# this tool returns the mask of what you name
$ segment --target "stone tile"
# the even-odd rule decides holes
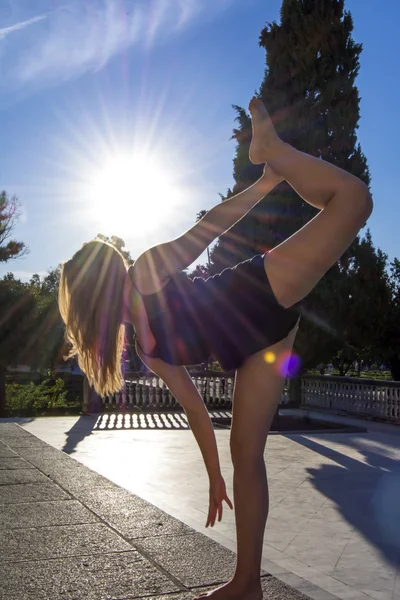
[[[296,537],[298,535],[296,531],[291,531],[280,529],[276,527],[270,527],[267,525],[266,533],[264,538],[269,545],[283,552],[284,552],[289,545]]]
[[[3,504],[18,504],[36,501],[63,500],[67,500],[71,498],[67,493],[58,486],[52,483],[44,483],[39,485],[35,484],[20,484],[0,486],[0,506]]]
[[[332,571],[331,576],[351,586],[369,593],[369,591],[388,592],[392,593],[395,582],[395,574],[375,570],[344,568],[337,568]]]
[[[18,456],[14,451],[9,448],[3,443],[0,440],[0,459],[2,459],[4,457],[14,457],[14,458]]]
[[[194,535],[196,531],[153,505],[121,488],[115,487],[111,489],[102,488],[82,490],[76,493],[76,497],[125,537],[131,539],[170,535]]]
[[[201,534],[195,534],[187,536],[172,536],[148,538],[134,541],[135,548],[143,551],[164,569],[170,573],[187,587],[193,587],[199,585],[211,585],[227,581],[233,576],[236,559],[235,554]]]
[[[15,455],[14,457],[0,457],[0,470],[17,469],[34,469],[33,465],[32,465],[20,457]]]
[[[50,446],[46,445],[45,447],[39,448],[18,448],[18,454],[27,460],[36,467],[41,468],[41,461],[46,460],[59,461],[63,461],[68,462],[74,460],[65,453]]]
[[[48,478],[39,471],[35,469],[31,469],[26,469],[0,470],[0,486],[4,485],[15,484],[40,483],[48,483]]]
[[[2,436],[1,438],[9,447],[18,452],[20,448],[21,449],[26,449],[31,448],[36,450],[49,448],[48,444],[36,437],[30,434],[29,435],[7,436]]]
[[[72,494],[75,495],[80,491],[85,489],[90,490],[96,487],[109,487],[118,489],[116,485],[106,478],[73,459],[63,460],[55,460],[54,459],[35,459],[35,462],[42,472],[51,479],[62,486],[65,489]]]
[[[125,551],[133,549],[129,544],[103,524],[85,524],[81,525],[60,526],[20,529],[0,529],[0,562],[7,562],[34,559],[56,558]]]
[[[263,594],[263,600],[309,600],[308,596],[304,595],[302,591],[294,589],[281,580],[271,576],[265,576],[261,578]],[[192,596],[198,596],[199,594],[208,592],[214,589],[215,586],[206,585],[208,586],[191,587]],[[329,598],[325,598],[320,600],[338,600],[332,596]]]
[[[371,543],[364,539],[354,539],[354,536],[348,543],[336,566],[339,569],[360,569],[368,571],[374,571],[378,570],[382,572],[395,573],[399,564],[399,553],[398,549],[392,547],[386,546],[383,542]]]
[[[59,600],[99,600],[114,599],[125,600],[144,597],[159,596],[179,591],[179,587],[137,552],[130,551],[96,556],[86,556],[48,561],[40,560],[13,563],[12,568],[13,577],[10,577],[10,564],[0,565],[0,597],[9,600],[42,600],[46,599]],[[167,596],[172,600],[173,596]]]
[[[71,500],[63,500],[52,502],[35,502],[23,504],[22,510],[20,504],[10,504],[1,506],[0,515],[0,528],[24,528],[39,527],[55,525],[68,525],[98,522],[98,518],[77,501]]]
[[[335,596],[324,590],[312,584],[305,579],[298,576],[294,574],[288,572],[287,574],[279,574],[279,580],[285,583],[291,587],[301,592],[311,599],[315,600],[337,600],[337,596]]]

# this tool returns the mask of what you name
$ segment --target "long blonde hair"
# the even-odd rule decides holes
[[[63,264],[59,290],[59,309],[66,327],[66,338],[71,345],[71,349],[67,358],[77,356],[79,365],[88,378],[89,382],[101,396],[112,395],[123,387],[124,383],[121,367],[122,352],[124,344],[125,328],[123,324],[124,294],[127,271],[127,265],[123,257],[113,245],[98,240],[94,240],[85,244],[70,260]]]

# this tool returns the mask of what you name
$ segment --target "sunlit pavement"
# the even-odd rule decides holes
[[[358,600],[372,597],[378,600],[400,600],[400,578],[398,572],[400,557],[400,437],[394,428],[374,425],[375,430],[365,434],[342,434],[270,436],[266,453],[271,495],[271,511],[265,538],[263,568],[295,587],[309,593],[307,586],[314,585],[331,594],[324,597]],[[207,475],[195,441],[182,418],[181,428],[170,427],[139,429],[117,417],[106,426],[103,415],[89,417],[39,418],[20,425],[46,442],[69,453],[72,457],[231,549],[235,549],[234,514],[228,509],[224,512],[223,521],[210,530],[204,528],[208,506],[208,486]],[[229,430],[215,430],[228,493],[232,496],[232,471],[229,452]]]

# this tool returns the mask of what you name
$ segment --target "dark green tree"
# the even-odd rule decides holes
[[[6,262],[13,258],[19,258],[28,252],[27,248],[23,242],[19,242],[11,238],[14,229],[21,214],[21,205],[16,196],[9,196],[5,190],[0,193],[0,262]]]
[[[266,24],[260,35],[260,46],[266,51],[266,70],[258,94],[265,104],[282,139],[303,151],[332,163],[356,175],[369,185],[370,177],[366,159],[357,140],[360,100],[356,83],[362,46],[352,39],[353,23],[351,15],[345,8],[343,0],[283,0],[279,22]],[[286,183],[282,183],[221,239],[211,252],[211,271],[215,272],[273,247],[285,240],[313,217],[317,211],[301,199]],[[332,359],[347,343],[351,344],[340,325],[350,295],[346,292],[347,264],[352,262],[358,240],[332,268],[305,301],[305,317],[296,342],[296,348],[302,358],[304,369]],[[251,121],[246,109],[235,106],[237,126],[233,133],[237,141],[234,163],[234,177],[236,184],[232,193],[253,183],[261,175],[262,169],[249,163],[248,153],[251,139]]]
[[[131,256],[129,251],[125,247],[125,241],[121,238],[117,236],[106,236],[98,232],[96,238],[102,241],[107,242],[115,246],[124,257],[129,265],[133,265],[134,261]]]
[[[363,47],[352,39],[353,24],[351,14],[344,9],[344,0],[283,0],[280,23],[270,23],[261,32],[260,45],[266,52],[266,71],[259,93],[270,113],[281,138],[298,149],[331,162],[361,178],[368,185],[370,180],[367,163],[356,137],[359,118],[359,94],[355,82],[360,67],[359,58]],[[252,210],[249,215],[223,237],[212,253],[213,269],[218,270],[222,267],[248,258],[255,253],[273,247],[291,235],[316,214],[317,210],[307,204],[286,184],[282,184]],[[261,174],[261,168],[251,165],[248,156],[251,134],[250,118],[245,109],[236,106],[238,127],[233,131],[238,143],[234,163],[234,177],[237,184],[252,184]]]
[[[400,260],[396,257],[390,266],[390,276],[391,300],[390,309],[381,317],[385,322],[385,329],[381,339],[380,347],[381,353],[380,357],[381,361],[388,365],[391,371],[392,379],[396,381],[400,381]]]
[[[7,367],[11,364],[25,364],[32,357],[35,340],[34,325],[36,318],[36,304],[34,296],[30,291],[28,285],[14,278],[13,274],[9,272],[0,282],[0,416],[4,416],[6,403],[5,388]]]

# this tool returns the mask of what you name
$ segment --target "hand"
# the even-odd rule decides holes
[[[209,511],[206,524],[206,527],[210,526],[214,526],[217,515],[218,515],[218,521],[221,521],[223,512],[222,502],[225,501],[232,510],[233,508],[232,503],[227,494],[226,489],[225,482],[221,474],[216,480],[210,483],[210,492]]]

